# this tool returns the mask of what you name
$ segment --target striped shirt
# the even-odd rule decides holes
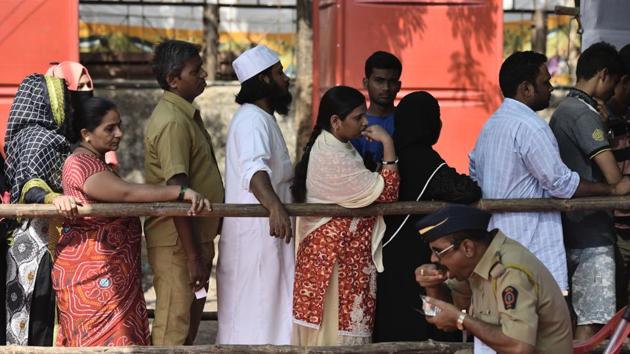
[[[570,198],[575,192],[580,180],[579,175],[568,168],[560,158],[557,142],[548,124],[526,105],[518,101],[506,98],[500,107],[489,119],[484,126],[473,150],[470,154],[470,176],[479,183],[485,199]],[[561,217],[559,212],[504,212],[493,214],[488,229],[498,228],[511,238],[517,240],[532,252],[548,268],[563,291],[568,289],[566,258],[563,240]]]

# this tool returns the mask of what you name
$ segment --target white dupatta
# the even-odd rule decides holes
[[[366,168],[360,155],[350,143],[344,143],[340,141],[329,132],[322,130],[311,149],[306,180],[306,203],[320,203],[335,204],[348,208],[359,208],[367,206],[375,202],[384,189],[384,178],[377,172],[371,172]],[[378,272],[382,272],[384,268],[382,261],[382,241],[385,230],[385,223],[382,216],[377,216],[372,233],[372,258]],[[296,238],[299,243],[309,234],[332,219],[332,217],[297,217]]]

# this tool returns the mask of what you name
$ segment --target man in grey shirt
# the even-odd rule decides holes
[[[583,52],[578,61],[577,68],[577,83],[551,117],[550,126],[557,140],[562,160],[572,170],[579,173],[581,179],[593,182],[604,182],[612,185],[618,183],[622,177],[609,144],[607,130],[599,112],[603,103],[611,96],[622,69],[621,63],[616,49],[607,43],[601,42],[593,45]],[[590,337],[615,314],[615,276],[614,247],[615,237],[612,215],[609,211],[578,211],[563,213],[562,218],[571,287],[571,299],[577,318],[576,339],[585,339]],[[596,293],[600,296],[591,296]]]

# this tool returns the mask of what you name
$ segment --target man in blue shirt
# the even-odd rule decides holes
[[[363,84],[368,93],[370,104],[366,114],[368,121],[368,126],[376,124],[380,125],[391,135],[393,135],[394,129],[394,100],[401,87],[401,83],[400,78],[402,70],[402,65],[400,61],[397,57],[390,53],[382,51],[377,51],[370,56],[366,61],[365,66],[365,76],[363,80]],[[351,140],[352,145],[356,148],[363,158],[367,168],[374,170],[381,164],[383,157],[383,148],[381,142],[369,141],[364,137]]]

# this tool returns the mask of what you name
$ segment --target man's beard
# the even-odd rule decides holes
[[[276,112],[282,115],[287,115],[289,111],[289,107],[292,101],[292,96],[288,89],[284,89],[274,82],[271,86],[271,95],[269,98],[272,109]]]
[[[540,111],[549,107],[550,100],[548,99],[541,99],[532,106],[531,109],[536,112]]]
[[[541,97],[529,107],[536,112],[540,111],[549,107],[551,95],[550,94],[546,97]],[[540,96],[539,90],[535,86],[534,91],[536,97]]]

